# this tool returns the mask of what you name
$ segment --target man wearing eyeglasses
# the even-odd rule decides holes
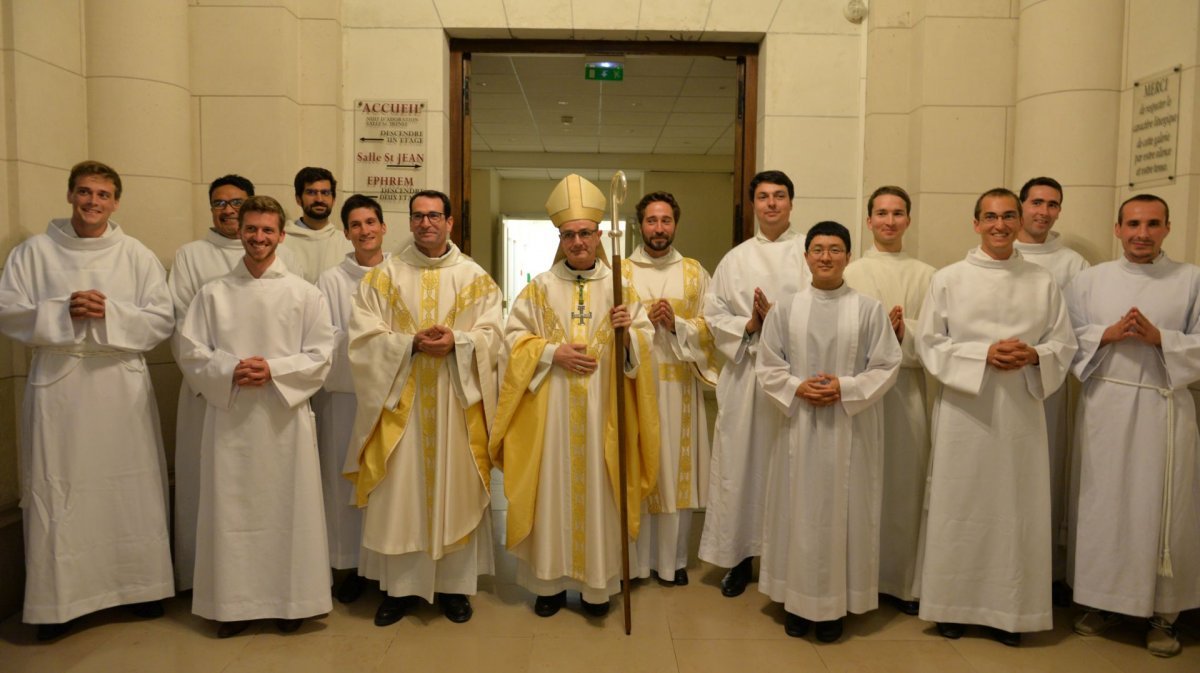
[[[716,267],[705,301],[704,314],[717,347],[725,359],[716,390],[718,409],[714,432],[707,507],[699,551],[700,559],[729,570],[721,581],[721,593],[728,598],[742,594],[751,580],[753,557],[761,555],[767,462],[783,418],[759,387],[753,371],[762,323],[774,304],[784,300],[809,283],[809,270],[804,261],[804,231],[790,224],[795,186],[783,171],[769,170],[758,173],[751,181],[749,192],[758,226],[755,236],[732,249]]]
[[[298,172],[294,179],[295,200],[302,212],[301,216],[286,225],[285,232],[286,238],[279,248],[279,255],[287,264],[288,270],[314,284],[322,272],[341,263],[345,256],[353,251],[352,246],[337,227],[329,226],[335,200],[337,181],[328,169],[317,167],[305,167]]]
[[[636,375],[638,363],[646,360],[652,328],[630,285],[624,285],[624,297],[615,300],[610,267],[602,250],[599,223],[605,214],[605,195],[594,185],[573,173],[562,180],[550,195],[545,208],[559,232],[560,247],[551,269],[535,277],[515,300],[507,323],[499,409],[491,438],[492,458],[504,471],[505,494],[508,498],[507,546],[518,559],[517,582],[538,596],[533,611],[544,618],[556,614],[566,602],[567,590],[579,592],[584,611],[594,617],[608,613],[610,596],[618,592],[621,559],[616,422],[616,396],[625,395],[628,462],[628,519],[630,535],[637,538],[641,502],[655,481],[659,439],[653,385],[635,386],[626,380]],[[614,355],[614,329],[626,327],[627,358],[622,363]]]
[[[918,352],[928,371],[944,385],[935,403],[928,504],[923,529],[923,561],[918,574],[921,619],[937,622],[938,633],[953,640],[963,636],[966,623],[987,626],[995,639],[1008,646],[1019,646],[1022,633],[1052,628],[1049,458],[1043,400],[1062,385],[1077,347],[1064,300],[1051,273],[1025,260],[1013,249],[1023,212],[1016,194],[999,187],[982,194],[975,204],[974,228],[982,243],[963,260],[934,273],[918,327]]]
[[[215,179],[209,186],[209,202],[213,225],[203,238],[181,246],[174,258],[168,278],[172,298],[177,330],[171,344],[174,357],[178,360],[178,329],[192,300],[203,285],[211,280],[228,274],[244,255],[243,245],[238,235],[238,212],[243,202],[254,194],[254,186],[251,181],[239,175],[230,174]],[[200,446],[206,401],[182,379],[180,387],[176,418],[174,540],[176,587],[182,591],[192,589],[195,555],[197,511],[199,496]]]
[[[840,639],[846,613],[865,613],[878,607],[880,517],[883,467],[884,413],[880,402],[895,382],[902,357],[887,311],[878,301],[855,291],[842,279],[851,254],[849,230],[837,222],[816,223],[807,233],[805,259],[812,275],[811,284],[771,310],[763,324],[755,370],[764,392],[787,418],[770,457],[759,590],[786,608],[785,633],[802,638],[815,621],[815,638],[826,643]]]
[[[653,571],[664,585],[688,585],[687,563],[690,546],[693,512],[706,504],[710,448],[704,389],[714,387],[720,370],[712,336],[703,317],[703,302],[710,280],[708,272],[696,260],[682,256],[673,245],[681,210],[672,193],[655,192],[645,195],[636,206],[642,242],[622,268],[626,282],[636,290],[653,327],[650,355],[645,376],[656,383],[660,432],[660,455],[657,488],[645,503],[632,575],[648,579]]]
[[[356,505],[364,508],[359,573],[379,582],[386,595],[376,612],[375,624],[386,627],[402,618],[418,598],[439,603],[448,620],[461,624],[473,616],[469,596],[476,594],[477,576],[494,572],[489,502],[490,464],[487,449],[487,428],[496,411],[496,361],[501,345],[501,294],[493,279],[448,238],[454,224],[448,195],[427,189],[411,195],[408,206],[412,244],[365,273],[349,310],[348,355],[357,407],[344,471],[354,484]]]

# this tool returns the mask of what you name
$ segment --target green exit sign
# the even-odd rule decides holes
[[[585,80],[613,81],[623,81],[623,64],[614,62],[595,62],[586,64],[585,69]]]

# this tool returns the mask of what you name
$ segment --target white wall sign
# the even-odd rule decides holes
[[[426,132],[427,122],[425,101],[381,100],[356,100],[355,105],[354,145],[355,191],[376,197],[386,211],[407,211],[409,195],[426,188]]]
[[[1174,180],[1176,173],[1179,121],[1180,67],[1172,68],[1134,81],[1132,108],[1132,122],[1129,187],[1136,187],[1151,183]]]

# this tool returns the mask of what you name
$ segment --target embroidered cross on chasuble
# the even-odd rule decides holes
[[[570,314],[571,319],[578,320],[578,325],[583,325],[585,320],[590,319],[593,314],[586,308],[584,297],[585,279],[581,276],[577,276],[576,282],[577,292],[577,302],[576,311]]]

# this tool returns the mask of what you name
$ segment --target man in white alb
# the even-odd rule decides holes
[[[764,319],[775,302],[787,301],[790,295],[809,284],[809,271],[804,259],[804,234],[790,223],[794,186],[784,172],[771,170],[755,175],[749,187],[759,229],[753,238],[743,242],[726,254],[715,271],[705,300],[704,315],[717,347],[726,360],[717,383],[718,413],[715,424],[706,513],[699,551],[700,559],[729,570],[721,582],[721,592],[729,598],[742,594],[752,577],[752,558],[761,554],[768,457],[783,417],[758,386],[754,371],[759,334]]]
[[[370,197],[355,193],[344,202],[340,214],[344,235],[352,244],[353,252],[347,254],[340,264],[324,271],[316,281],[329,306],[336,342],[330,370],[321,389],[311,400],[316,419],[330,560],[333,569],[347,571],[334,593],[341,603],[351,603],[361,595],[366,583],[358,571],[361,542],[361,513],[354,503],[353,484],[343,476],[357,406],[347,345],[351,310],[361,281],[369,271],[391,257],[381,249],[387,229],[380,204]]]
[[[645,578],[654,572],[665,585],[687,585],[687,563],[693,510],[705,506],[710,454],[707,417],[703,393],[714,386],[720,371],[712,336],[703,318],[702,303],[711,278],[697,260],[683,257],[673,246],[681,211],[673,195],[657,191],[642,197],[636,208],[642,242],[622,268],[627,282],[636,290],[653,328],[649,363],[643,363],[640,375],[644,382],[656,380],[660,431],[660,447],[657,489],[646,501],[634,556],[632,575]]]
[[[889,312],[889,320],[904,355],[895,386],[884,396],[884,461],[879,573],[879,591],[895,600],[898,608],[907,614],[916,615],[920,609],[912,587],[916,574],[920,526],[924,503],[930,447],[924,370],[916,353],[916,326],[934,268],[903,251],[903,237],[911,223],[911,199],[905,190],[896,186],[882,186],[873,192],[867,203],[867,224],[875,245],[846,268],[845,281],[855,290],[880,301]]]
[[[1072,279],[1090,264],[1079,254],[1065,245],[1059,232],[1052,230],[1062,211],[1063,193],[1061,184],[1051,177],[1035,177],[1025,182],[1019,193],[1022,204],[1022,223],[1014,247],[1026,260],[1044,268],[1053,275],[1060,290],[1064,290]],[[1070,607],[1072,593],[1064,580],[1066,576],[1067,521],[1066,508],[1069,488],[1068,465],[1069,446],[1068,425],[1068,385],[1064,385],[1044,402],[1049,443],[1051,499],[1053,598],[1056,605]]]
[[[209,188],[209,200],[213,225],[202,239],[182,245],[176,253],[168,278],[177,328],[181,325],[192,300],[202,286],[210,280],[225,275],[241,261],[244,251],[238,232],[238,211],[245,200],[254,195],[254,185],[242,176],[229,174],[213,180]],[[174,472],[175,480],[174,540],[176,587],[183,592],[192,588],[194,571],[197,512],[199,497],[201,434],[207,402],[183,380],[180,386],[177,410]],[[179,359],[178,338],[171,341],[174,358]]]
[[[376,612],[375,625],[387,626],[402,618],[416,597],[438,602],[449,621],[462,624],[473,615],[468,596],[476,594],[478,576],[494,572],[489,502],[490,470],[486,431],[496,409],[496,362],[501,342],[501,292],[491,277],[448,238],[454,224],[448,195],[432,190],[416,191],[408,200],[412,244],[368,272],[356,293],[350,315],[349,357],[358,407],[344,471],[355,485],[356,505],[364,507],[360,573],[379,582],[386,595]]]
[[[74,618],[112,606],[133,604],[134,614],[149,618],[163,615],[160,599],[174,595],[169,544],[166,468],[156,403],[144,354],[170,336],[174,321],[163,269],[154,254],[110,219],[123,195],[120,176],[106,164],[84,160],[69,173],[67,199],[73,210],[70,218],[51,220],[45,233],[30,237],[12,249],[0,280],[0,332],[33,350],[21,419],[20,478],[26,569],[23,621],[38,625],[38,640],[50,640],[65,634]]]
[[[207,283],[194,298],[180,328],[179,365],[192,389],[203,395],[208,404],[201,433],[199,509],[192,609],[196,615],[221,622],[217,637],[227,638],[243,631],[252,619],[275,618],[280,632],[295,632],[303,619],[330,611],[330,574],[315,431],[309,400],[324,380],[335,343],[325,298],[315,287],[289,272],[275,255],[287,216],[277,201],[267,195],[247,198],[239,212],[239,235],[246,254],[230,273]]]
[[[303,214],[285,227],[286,241],[279,246],[279,256],[288,266],[289,271],[299,276],[314,284],[322,272],[341,263],[346,254],[352,253],[352,247],[340,230],[329,224],[336,196],[337,181],[328,169],[317,167],[304,167],[294,177],[294,189],[296,202]]]
[[[816,639],[827,644],[841,638],[844,616],[849,612],[860,614],[878,608],[880,516],[884,466],[884,428],[881,401],[895,382],[902,356],[888,313],[877,300],[855,292],[842,278],[851,253],[849,231],[840,223],[826,221],[816,224],[806,233],[806,261],[812,274],[811,284],[772,309],[763,325],[755,371],[764,391],[787,418],[770,460],[759,590],[786,608],[785,633],[802,638],[814,621]]]
[[[1127,615],[1151,618],[1145,644],[1152,655],[1173,657],[1182,650],[1174,624],[1181,611],[1200,607],[1200,478],[1197,468],[1198,429],[1189,385],[1200,380],[1200,267],[1170,260],[1161,247],[1171,228],[1167,203],[1156,195],[1139,194],[1122,203],[1114,231],[1123,248],[1122,258],[1082,271],[1068,287],[1067,300],[1080,349],[1072,366],[1083,387],[1077,415],[1069,566],[1075,601],[1090,609],[1075,623],[1075,632],[1087,636],[1099,635]]]
[[[1077,347],[1062,295],[1050,273],[1024,259],[1012,248],[1021,222],[1021,203],[1012,191],[996,187],[976,199],[974,227],[982,242],[965,259],[934,273],[919,323],[917,350],[928,371],[944,385],[935,403],[929,488],[916,591],[920,598],[919,617],[936,622],[939,633],[952,640],[962,636],[968,623],[990,627],[992,636],[1005,645],[1018,646],[1023,632],[1048,630],[1052,627],[1049,458],[1042,401],[1062,385]]]

